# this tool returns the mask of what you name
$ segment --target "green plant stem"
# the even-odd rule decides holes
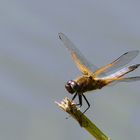
[[[79,123],[81,127],[85,128],[88,132],[98,140],[112,140],[104,134],[93,122],[89,120],[90,119],[86,117],[85,114],[82,113],[79,109],[80,108],[77,108],[76,104],[69,99],[67,98],[66,98],[62,101],[61,102],[61,103],[56,102],[56,103],[60,108],[66,112],[71,116]]]

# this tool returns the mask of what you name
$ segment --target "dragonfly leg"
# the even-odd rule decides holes
[[[78,94],[79,102],[80,103],[76,104],[78,106],[79,104],[81,108],[82,104],[82,95],[77,93],[76,92],[72,99],[72,102],[76,97]]]
[[[75,105],[80,105],[81,108],[82,104],[82,95],[85,100],[88,106],[84,112],[81,114],[83,114],[90,108],[90,104],[87,99],[83,93],[81,94],[76,93],[78,92],[76,92],[72,99],[72,101],[76,98],[77,94],[78,94],[79,99],[79,103]]]
[[[76,105],[80,105],[81,108],[82,104],[82,95],[80,94],[78,94],[79,102],[80,103]]]
[[[72,102],[76,97],[77,95],[77,91],[72,98]]]
[[[88,106],[87,108],[83,113],[83,114],[90,108],[90,104],[84,94],[81,94],[84,98]]]
[[[76,104],[78,106],[79,104],[81,108],[82,104],[82,95],[77,93],[76,92],[72,99],[72,102],[76,97],[78,94],[79,102],[80,103]]]

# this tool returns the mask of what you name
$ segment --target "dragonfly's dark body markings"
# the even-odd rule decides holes
[[[89,76],[90,77],[86,76],[82,76],[78,78],[74,81],[79,85],[79,90],[77,90],[77,92],[81,92],[85,93],[85,92],[93,90],[100,89],[106,85],[107,83],[105,81],[98,79],[99,80],[94,80],[94,78]]]
[[[136,57],[139,53],[139,51],[137,50],[130,51],[125,53],[119,57],[119,58],[105,66],[99,69],[95,66],[88,62],[87,60],[82,54],[75,46],[63,33],[59,33],[59,37],[66,47],[70,52],[73,59],[79,69],[82,73],[83,75],[79,77],[74,80],[70,80],[66,83],[65,87],[69,93],[74,94],[74,95],[72,99],[73,101],[77,95],[79,99],[79,103],[77,105],[83,106],[82,105],[82,97],[87,102],[88,108],[82,113],[84,113],[89,109],[90,105],[90,104],[83,93],[87,93],[89,91],[100,89],[107,85],[111,84],[112,83],[125,82],[129,82],[136,81],[140,80],[140,76],[130,77],[121,77],[128,73],[134,70],[140,66],[140,64],[136,64],[131,66],[125,67],[119,70],[112,74],[108,75],[107,74],[107,73],[117,69],[127,64]]]

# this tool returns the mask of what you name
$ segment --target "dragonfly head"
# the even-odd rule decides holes
[[[79,86],[75,81],[71,80],[70,80],[66,83],[65,87],[68,92],[72,94],[76,92],[79,88]]]

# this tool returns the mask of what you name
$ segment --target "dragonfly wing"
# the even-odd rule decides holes
[[[121,78],[116,81],[120,82],[130,82],[139,81],[140,80],[140,76],[135,76],[137,77],[133,77]]]
[[[89,62],[84,56],[75,46],[67,36],[62,33],[60,33],[58,34],[60,39],[63,43],[65,47],[69,50],[72,56],[72,57],[80,71],[85,75],[89,75],[93,72],[91,71],[96,71],[98,68]]]
[[[113,86],[121,82],[131,82],[140,81],[140,76],[136,76],[138,77],[133,77],[121,78],[114,81],[108,84],[107,86]]]
[[[126,67],[112,74],[111,75],[100,78],[98,79],[105,80],[107,84],[109,84],[115,81],[119,81],[127,78],[123,78],[121,77],[128,73],[133,71],[139,67],[140,65],[140,64],[135,64],[137,65],[131,65],[133,66]]]
[[[133,77],[121,78],[114,81],[108,84],[107,86],[111,87],[121,82],[131,82],[140,81],[140,76],[136,76],[138,77]]]
[[[111,63],[101,68],[94,73],[94,76],[98,76],[102,73],[107,73],[116,69],[118,69],[118,68],[123,66],[127,64],[136,57],[139,53],[139,51],[138,50],[135,50],[127,52],[122,55],[117,59]]]

